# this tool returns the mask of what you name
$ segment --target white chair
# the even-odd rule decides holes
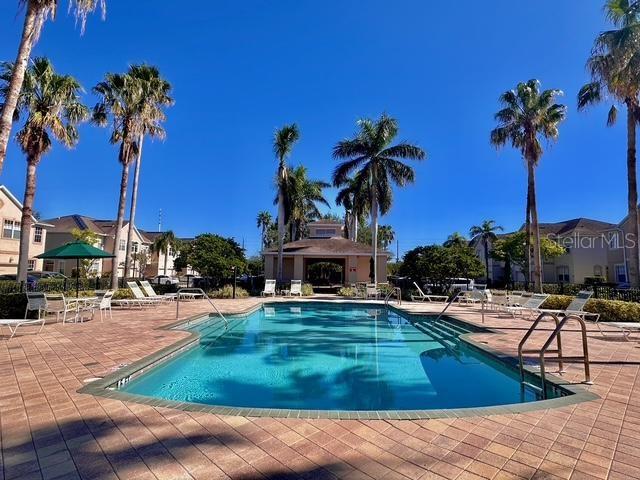
[[[366,299],[373,298],[378,299],[380,295],[380,292],[375,284],[367,284],[366,287]]]
[[[262,296],[265,296],[270,295],[275,297],[276,293],[275,291],[276,289],[276,280],[271,280],[267,279],[266,281],[265,279],[265,285],[264,289],[261,293]]]
[[[163,301],[162,299],[153,297],[147,297],[135,282],[127,282],[127,286],[132,292],[135,300],[139,301],[144,304],[156,306]]]
[[[547,294],[534,294],[526,300],[521,306],[506,306],[505,311],[511,314],[515,319],[515,314],[519,313],[523,314],[526,313],[530,315],[540,311],[541,305],[548,299],[549,295]]]
[[[424,293],[416,282],[412,282],[418,291],[418,295],[411,295],[411,301],[420,301],[425,302],[423,301],[434,302],[445,302],[448,300],[448,296],[444,295],[434,295],[428,294],[428,295]]]
[[[289,295],[292,296],[297,295],[301,297],[302,295],[302,281],[300,280],[291,280],[290,291]]]
[[[45,314],[56,314],[56,322],[59,321],[60,315],[62,315],[62,322],[64,325],[67,321],[80,322],[84,321],[83,313],[92,311],[87,304],[83,304],[80,300],[67,298],[62,294],[45,294],[46,306],[44,310]]]
[[[112,312],[111,303],[114,292],[113,290],[107,290],[102,297],[89,304],[88,306],[92,311],[92,316],[96,309],[99,311],[101,322],[103,322],[105,313],[108,312],[110,319],[112,319]]]
[[[47,302],[46,298],[45,293],[41,292],[26,292],[27,299],[27,303],[24,318],[26,319],[30,311],[38,311],[38,317],[40,317],[40,313],[45,311],[47,306]]]

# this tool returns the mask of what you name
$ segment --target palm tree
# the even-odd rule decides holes
[[[331,186],[324,181],[308,179],[307,168],[303,166],[298,166],[289,172],[287,177],[285,211],[285,223],[289,223],[291,241],[299,240],[305,226],[309,221],[320,218],[322,215],[317,206],[317,202],[329,206],[328,202],[323,195],[323,189]]]
[[[261,235],[262,247],[264,250],[267,246],[267,238],[266,234],[268,230],[272,224],[272,217],[270,213],[266,211],[261,211],[257,216],[256,222],[259,229],[261,229]]]
[[[358,226],[361,219],[369,212],[370,194],[370,189],[367,182],[360,182],[355,178],[348,178],[336,198],[336,205],[345,207],[345,225],[348,239],[356,242],[358,238]]]
[[[633,286],[640,286],[640,257],[638,249],[638,241],[640,237],[640,228],[638,224],[638,192],[636,174],[636,123],[640,118],[640,105],[638,98],[640,91],[640,3],[636,1],[622,0],[609,0],[605,6],[606,16],[617,29],[602,32],[596,39],[587,66],[591,76],[591,82],[582,87],[578,95],[578,109],[583,111],[587,106],[604,101],[606,96],[626,108],[627,132],[627,180],[628,194],[627,198],[628,216],[631,225],[632,243],[634,247],[629,250],[629,280]],[[617,120],[617,108],[614,102],[609,111],[607,125],[612,126]]]
[[[381,247],[386,251],[391,243],[392,243],[395,237],[395,233],[390,225],[383,225],[379,227],[379,232],[378,239]]]
[[[484,220],[480,226],[471,226],[469,233],[472,238],[478,238],[482,241],[484,249],[485,268],[487,284],[489,284],[490,279],[489,276],[489,242],[494,241],[497,237],[495,232],[504,230],[502,226],[498,226],[494,220]]]
[[[468,241],[463,235],[458,232],[454,232],[453,234],[449,235],[443,244],[444,247],[459,247],[468,245]]]
[[[82,104],[80,98],[82,88],[76,79],[70,76],[57,74],[49,60],[45,58],[36,58],[24,74],[24,80],[15,111],[16,115],[24,114],[27,116],[23,128],[17,133],[17,140],[27,160],[26,183],[22,211],[18,269],[18,281],[26,281],[28,265],[34,203],[36,190],[36,170],[44,155],[50,151],[54,139],[68,147],[74,147],[78,141],[77,124],[87,119],[89,114],[87,107]],[[14,69],[12,64],[3,64],[0,76],[0,99],[6,99]]]
[[[114,289],[118,286],[118,257],[123,227],[130,165],[135,159],[138,154],[139,146],[137,142],[142,131],[139,119],[139,111],[141,91],[139,82],[129,75],[108,73],[103,81],[94,87],[93,91],[100,99],[93,109],[93,122],[100,126],[107,126],[111,120],[112,130],[110,139],[111,143],[120,145],[118,159],[122,167],[116,229],[113,250],[114,258],[111,276],[111,283]],[[125,270],[124,275],[128,275]]]
[[[132,65],[127,73],[131,77],[138,83],[141,90],[139,98],[138,112],[139,132],[137,142],[137,156],[134,173],[129,221],[129,228],[127,232],[126,251],[124,266],[124,271],[128,273],[132,244],[133,228],[135,224],[135,216],[137,205],[139,179],[142,157],[142,149],[145,135],[163,140],[167,135],[161,124],[166,118],[163,108],[173,105],[173,100],[170,95],[172,87],[170,83],[161,78],[159,70],[155,67],[147,65]]]
[[[6,93],[3,98],[3,102],[0,106],[0,171],[2,170],[14,118],[32,49],[39,38],[44,22],[55,16],[59,0],[19,0],[19,6],[26,8],[22,33],[17,55],[11,77],[6,88]],[[70,0],[69,7],[81,24],[81,29],[83,33],[87,15],[100,6],[104,17],[106,10],[106,0]]]
[[[558,137],[558,127],[566,115],[566,106],[554,102],[556,97],[563,94],[560,90],[553,89],[540,91],[540,83],[537,79],[517,84],[517,89],[507,91],[500,96],[499,101],[503,108],[494,115],[499,125],[490,133],[490,143],[499,149],[508,143],[520,151],[526,163],[528,181],[526,219],[527,241],[531,242],[533,247],[533,257],[534,289],[542,293],[542,265],[535,182],[535,170],[543,153],[541,139],[554,142]],[[531,241],[531,231],[533,231],[533,237]]]
[[[343,186],[352,172],[357,172],[355,178],[359,188],[368,188],[370,201],[373,267],[373,281],[377,284],[378,214],[386,214],[392,205],[392,194],[391,183],[401,186],[414,182],[415,175],[414,170],[398,159],[423,160],[427,155],[420,147],[403,142],[391,145],[398,133],[398,122],[384,113],[377,121],[363,119],[358,122],[359,129],[354,138],[341,141],[334,147],[333,157],[337,159],[347,159],[336,167],[333,174],[333,184],[337,187]]]
[[[286,125],[276,131],[274,135],[273,150],[278,162],[277,180],[278,202],[278,250],[277,273],[277,279],[282,282],[283,268],[283,248],[285,233],[285,211],[288,170],[286,160],[290,155],[294,145],[300,139],[300,133],[297,125],[295,124]]]
[[[164,232],[155,239],[151,247],[151,251],[158,253],[164,252],[164,263],[163,274],[167,276],[169,249],[175,249],[178,243],[178,240],[175,235],[173,231],[169,230],[169,231]]]

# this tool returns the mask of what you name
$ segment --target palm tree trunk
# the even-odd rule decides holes
[[[352,220],[353,224],[353,241],[356,242],[358,241],[358,231],[359,217],[358,219],[359,215],[354,213],[353,216]]]
[[[21,229],[19,251],[19,256],[17,278],[19,282],[26,282],[27,278],[30,240],[31,236],[33,208],[35,198],[36,186],[36,172],[37,158],[29,158],[27,165],[26,183],[23,204],[21,222]]]
[[[528,194],[530,201],[531,227],[533,234],[533,263],[534,285],[534,292],[543,293],[542,282],[542,269],[540,240],[540,235],[538,219],[535,186],[535,168],[532,161],[527,161],[528,175]]]
[[[489,239],[485,238],[483,239],[484,243],[484,250],[485,262],[486,276],[486,280],[487,286],[491,286],[488,284],[490,283],[489,276],[489,255],[488,244],[488,240]]]
[[[28,4],[20,43],[17,56],[6,96],[4,106],[0,115],[0,172],[2,169],[11,132],[14,114],[22,87],[32,48],[41,30],[42,22],[38,15],[37,7],[33,6],[35,2],[27,2]]]
[[[532,270],[531,265],[532,265],[531,242],[531,202],[529,189],[527,189],[526,204],[525,233],[525,267],[526,271],[522,273],[525,275],[525,284],[526,290],[528,290],[532,277]]]
[[[118,270],[119,264],[118,260],[119,246],[122,235],[122,231],[125,213],[127,186],[128,186],[129,168],[130,164],[128,162],[123,163],[121,180],[117,218],[117,222],[113,250],[114,257],[112,261],[111,284],[113,289],[118,289]],[[124,276],[126,277],[127,272],[124,272]]]
[[[126,250],[124,265],[125,276],[128,275],[130,263],[130,257],[132,245],[132,239],[137,205],[138,189],[142,155],[142,147],[144,139],[144,135],[140,135],[138,143],[138,152],[134,174],[132,193],[132,198],[130,207],[129,224],[129,228],[127,233]]]
[[[284,215],[285,217],[284,206],[284,195],[281,188],[279,186],[278,199],[278,252],[277,267],[276,276],[278,281],[281,282],[283,279],[283,247],[285,232]]]
[[[373,257],[373,283],[377,285],[378,281],[377,262],[378,264],[377,254],[378,246],[377,248],[378,236],[378,201],[375,189],[376,181],[375,183],[375,176],[372,180],[371,216],[372,245]]]
[[[628,187],[628,214],[632,236],[631,247],[629,250],[629,276],[628,280],[633,287],[638,287],[640,283],[640,259],[638,242],[640,238],[640,228],[638,224],[638,198],[636,164],[636,111],[637,107],[634,103],[628,102],[627,105],[627,165]]]
[[[165,253],[164,260],[164,275],[167,275],[168,263],[169,249],[169,245],[167,245],[167,246],[164,253]]]

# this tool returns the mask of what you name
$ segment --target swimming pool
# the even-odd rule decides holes
[[[474,330],[470,325],[446,318],[437,321],[432,317],[406,317],[395,311],[364,304],[296,303],[272,304],[241,318],[231,318],[227,331],[219,319],[211,319],[192,328],[202,335],[197,345],[126,383],[121,390],[127,393],[181,402],[242,408],[359,411],[455,409],[526,403],[541,400],[538,392],[521,386],[517,371],[458,338]],[[562,389],[548,387],[548,398],[566,394]]]

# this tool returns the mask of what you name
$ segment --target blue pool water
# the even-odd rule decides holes
[[[127,392],[165,399],[223,406],[323,410],[405,410],[459,408],[511,404],[539,400],[536,391],[521,388],[517,372],[458,339],[459,335],[470,331],[463,324],[449,320],[419,317],[410,322],[395,312],[362,304],[294,303],[268,306],[242,318],[232,318],[226,333],[219,318],[197,327],[201,334],[199,345],[133,380],[122,389]]]

